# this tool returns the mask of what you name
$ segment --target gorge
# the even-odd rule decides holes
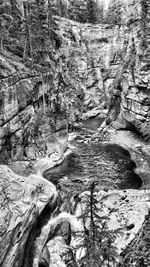
[[[149,249],[150,169],[150,99],[149,95],[150,85],[150,4],[148,0],[110,0],[105,7],[105,1],[58,1],[53,0],[27,1],[18,0],[8,1],[3,0],[0,4],[0,36],[1,40],[0,57],[0,240],[0,267],[57,267],[140,266],[150,266]],[[94,219],[97,236],[92,229],[88,217],[91,213],[88,206],[92,207],[92,197],[96,204]],[[95,234],[95,245],[90,243]],[[87,247],[88,242],[94,250]],[[103,238],[103,226],[106,233]],[[86,257],[90,250],[91,257]],[[95,9],[95,2],[99,4]]]

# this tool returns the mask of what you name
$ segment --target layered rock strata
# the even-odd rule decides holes
[[[81,24],[61,17],[55,17],[56,29],[56,34],[59,41],[52,57],[48,55],[47,62],[49,66],[47,71],[43,74],[39,71],[31,70],[31,66],[27,67],[16,57],[9,55],[1,55],[1,71],[0,75],[1,79],[0,94],[0,148],[1,158],[5,161],[12,159],[16,160],[25,157],[34,159],[43,153],[47,153],[49,140],[54,142],[56,139],[53,133],[62,131],[62,135],[66,136],[68,124],[81,117],[82,113],[97,107],[101,110],[108,107],[108,121],[117,121],[113,124],[118,128],[134,127],[140,130],[145,129],[149,130],[149,93],[150,81],[149,58],[150,54],[149,47],[149,29],[150,9],[148,1],[144,2],[147,6],[143,9],[141,0],[136,1],[136,3],[132,0],[126,2],[125,8],[126,12],[122,12],[123,20],[122,26]]]
[[[22,265],[25,260],[25,250],[26,244],[29,234],[32,230],[33,226],[36,222],[46,207],[52,210],[54,209],[54,205],[57,195],[55,187],[50,183],[45,180],[41,177],[37,175],[32,175],[29,177],[22,177],[12,172],[8,167],[4,166],[0,166],[0,185],[1,195],[0,204],[1,208],[0,237],[0,265],[5,267],[6,266],[26,266]]]
[[[56,112],[56,95],[57,93],[54,89],[53,81],[54,77],[51,73],[47,73],[45,78],[41,77],[40,73],[29,69],[16,58],[10,55],[6,57],[5,55],[0,57],[1,63],[1,72],[0,101],[0,154],[1,162],[7,162],[10,160],[18,160],[30,159],[34,160],[45,155],[49,155],[57,150],[58,147],[64,152],[67,146],[68,122],[60,111]],[[64,98],[60,93],[59,98],[63,107],[65,97]],[[67,110],[64,106],[64,112]],[[54,146],[55,142],[57,146]]]

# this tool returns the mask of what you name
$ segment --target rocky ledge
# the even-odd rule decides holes
[[[47,55],[47,68],[46,73],[40,66],[34,66],[34,71],[29,61],[27,65],[19,58],[9,53],[0,54],[0,64],[1,68],[0,75],[1,80],[0,91],[0,154],[4,163],[11,159],[15,160],[25,157],[31,159],[35,158],[43,153],[47,154],[49,140],[55,139],[53,133],[58,133],[66,135],[68,125],[77,119],[81,117],[83,113],[98,107],[100,111],[108,107],[108,122],[112,121],[113,125],[117,128],[135,128],[141,132],[144,128],[144,134],[149,135],[150,108],[149,91],[150,85],[149,58],[150,54],[149,47],[149,33],[150,9],[148,1],[146,1],[146,10],[142,9],[141,1],[130,0],[125,3],[127,12],[123,13],[123,17],[124,23],[120,26],[114,26],[105,24],[101,25],[84,24],[69,20],[58,16],[54,17],[56,26],[55,32],[59,46],[54,49],[53,55]],[[135,19],[132,17],[134,12]],[[58,105],[60,109],[58,113]]]
[[[0,265],[4,267],[21,266],[26,267],[30,265],[36,267],[43,263],[43,261],[49,264],[50,260],[49,254],[63,264],[59,257],[60,252],[53,251],[50,246],[51,242],[56,242],[54,238],[62,240],[60,245],[65,252],[68,238],[71,221],[76,223],[76,219],[72,216],[66,213],[61,214],[56,218],[56,212],[59,208],[56,189],[54,185],[43,178],[42,175],[45,170],[53,167],[58,164],[63,160],[62,155],[58,157],[58,152],[50,158],[41,159],[34,165],[35,174],[31,174],[27,177],[19,175],[13,172],[8,166],[0,165],[0,188],[1,192],[0,197],[0,215],[1,219],[0,224]],[[50,250],[49,251],[46,245],[49,241]],[[59,240],[56,247],[59,251]],[[65,224],[67,224],[69,228],[65,229]],[[69,245],[67,250],[69,252]],[[53,261],[51,258],[51,264]]]
[[[38,175],[31,175],[28,177],[23,177],[18,175],[14,173],[6,166],[0,165],[0,178],[1,198],[0,203],[1,209],[0,215],[1,219],[0,226],[0,265],[5,267],[6,266],[27,266],[22,263],[26,261],[25,256],[26,258],[25,252],[28,238],[33,229],[33,227],[37,222],[40,217],[46,208],[50,213],[51,211],[50,217],[54,209],[54,204],[56,200],[57,195],[55,187],[40,176]]]

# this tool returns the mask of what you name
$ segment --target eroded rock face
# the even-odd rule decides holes
[[[137,266],[149,266],[150,262],[149,253],[149,248],[150,232],[149,234],[150,228],[149,230],[150,224],[150,219],[149,214],[148,214],[141,228],[138,232],[135,237],[130,243],[125,250],[121,253],[122,259],[120,266],[125,266],[123,267],[129,266],[129,267],[134,265]]]
[[[56,34],[59,40],[59,46],[56,46],[52,60],[48,56],[49,72],[42,76],[40,72],[32,71],[13,56],[1,56],[1,70],[0,75],[1,79],[0,94],[0,154],[2,159],[7,162],[10,159],[15,159],[26,157],[30,159],[34,159],[48,153],[49,142],[57,141],[53,133],[57,132],[66,137],[68,124],[81,117],[82,113],[97,107],[101,110],[105,108],[109,108],[109,120],[113,121],[117,120],[117,127],[127,127],[131,125],[141,128],[144,123],[149,123],[149,101],[150,74],[149,67],[149,30],[150,8],[147,0],[146,7],[143,11],[140,0],[136,1],[131,0],[126,2],[125,11],[123,14],[123,26],[101,25],[82,24],[59,17],[55,17],[56,28]]]
[[[124,42],[123,49],[117,51],[113,60],[112,65],[119,66],[118,73],[115,75],[113,83],[111,85],[112,96],[110,104],[110,116],[112,120],[116,120],[121,123],[115,126],[123,128],[132,126],[141,130],[144,124],[142,123],[149,124],[150,115],[149,100],[150,76],[150,70],[149,66],[150,62],[150,53],[148,44],[150,39],[149,22],[150,24],[150,10],[149,1],[145,1],[145,6],[143,7],[142,1],[129,1],[126,7],[127,12],[126,19],[127,27],[123,27],[120,31],[124,31]],[[120,51],[120,64],[117,60]],[[134,19],[132,18],[134,13]]]
[[[0,168],[0,209],[0,218],[1,216],[0,225],[0,265],[4,267],[7,266],[22,266],[23,260],[24,262],[26,244],[29,234],[33,226],[40,215],[47,205],[51,206],[51,210],[53,210],[53,206],[57,195],[55,187],[49,182],[37,175],[32,175],[28,177],[23,177],[18,175],[13,172],[6,166],[1,165]]]
[[[150,33],[149,29],[150,17],[149,11],[150,9],[149,2],[145,0],[145,7],[141,1],[135,1],[131,0],[124,3],[124,10],[122,14],[122,26],[82,24],[68,20],[64,18],[56,18],[58,26],[58,33],[62,39],[62,48],[61,52],[67,59],[67,70],[64,69],[64,75],[72,84],[76,84],[76,88],[82,88],[84,92],[83,99],[83,111],[92,109],[97,106],[100,108],[108,107],[109,111],[109,117],[112,122],[117,119],[118,127],[138,126],[142,128],[143,123],[149,123],[149,103],[150,73],[149,67],[150,59],[149,43]]]
[[[0,77],[1,75],[0,98],[0,154],[1,162],[7,162],[10,160],[22,160],[26,158],[34,160],[47,154],[48,155],[55,151],[54,143],[62,148],[62,152],[67,148],[68,120],[63,116],[62,111],[58,112],[56,110],[56,98],[57,92],[53,89],[55,89],[53,82],[54,77],[51,73],[47,74],[47,79],[43,84],[41,75],[35,71],[32,71],[21,63],[20,63],[18,59],[10,55],[11,57],[1,56],[1,70]],[[66,98],[60,92],[59,100],[63,106]],[[62,107],[65,113],[67,107]]]

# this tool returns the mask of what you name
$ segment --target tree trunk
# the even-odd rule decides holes
[[[2,53],[4,48],[3,47],[4,31],[3,26],[1,32],[2,32],[1,35],[1,44],[0,47]]]
[[[42,82],[42,86],[43,100],[43,112],[45,115],[45,98],[44,85],[43,72],[41,75]]]
[[[60,16],[64,16],[63,15],[62,9],[63,9],[62,5],[62,1],[61,0],[57,0],[58,11],[58,15]]]
[[[91,227],[90,231],[91,229],[91,236],[93,244],[93,249],[95,245],[95,225],[94,221],[93,206],[93,201],[94,195],[93,197],[94,189],[94,181],[91,186],[90,192],[91,190],[90,199],[90,217],[91,223],[90,221]]]
[[[27,2],[23,2],[24,13],[24,17],[26,21],[25,24],[25,45],[24,49],[23,58],[24,60],[28,58],[28,56],[31,56],[31,37],[30,28],[28,24],[28,17],[30,6],[29,8],[29,3]]]

